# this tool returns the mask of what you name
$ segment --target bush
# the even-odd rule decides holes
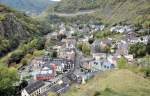
[[[100,38],[105,38],[109,36],[111,36],[117,34],[118,34],[118,33],[107,31],[99,31],[93,34],[95,38],[99,39]]]
[[[23,51],[17,50],[19,51],[14,51],[16,52],[12,53],[9,59],[8,64],[15,63],[20,63],[21,59],[24,57],[25,53]]]
[[[90,51],[91,51],[89,46],[85,43],[82,45],[82,52],[86,55],[90,55]]]
[[[17,82],[19,79],[18,80],[17,70],[13,68],[8,68],[1,65],[3,64],[0,64],[0,95],[3,96],[16,96],[14,95],[15,93],[15,92],[13,84]]]
[[[88,40],[89,44],[91,44],[95,41],[93,40],[95,39],[91,38]]]
[[[77,45],[77,47],[81,52],[82,50],[82,44],[81,43]]]
[[[45,48],[45,44],[46,40],[43,38],[39,38],[36,45],[35,46],[36,49],[41,50]]]
[[[126,68],[127,62],[127,60],[123,57],[120,58],[120,60],[119,58],[117,62],[118,68],[122,69]]]
[[[21,60],[22,65],[27,65],[28,64],[28,60],[24,58],[24,59]]]
[[[88,44],[84,43],[81,43],[77,45],[78,49],[84,53],[86,55],[90,55],[91,49],[90,51],[90,46]]]
[[[146,53],[147,49],[147,47],[146,49],[147,45],[143,43],[135,43],[137,44],[130,45],[129,49],[129,53],[134,55],[134,57],[141,57],[145,56],[147,52]]]
[[[55,51],[53,52],[52,53],[52,57],[55,58],[57,57],[57,52]]]
[[[100,96],[102,94],[98,91],[96,91],[93,96]]]
[[[144,73],[145,77],[150,77],[150,67],[148,67],[144,69]]]

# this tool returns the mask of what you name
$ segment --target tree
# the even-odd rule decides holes
[[[57,52],[55,51],[53,52],[52,53],[52,57],[55,58],[57,57]]]
[[[145,73],[144,74],[144,77],[150,77],[150,66],[145,66],[141,68],[141,72]]]
[[[150,29],[150,20],[145,21],[143,24],[142,24],[144,28],[148,29],[149,27]]]
[[[61,40],[67,37],[65,34],[60,34],[57,36],[58,40]]]
[[[109,53],[111,50],[111,46],[109,45],[107,45],[103,48],[101,49],[105,51],[103,52]]]
[[[97,32],[96,32],[93,34],[95,38],[99,38],[97,39],[101,38],[104,38],[117,34],[117,33],[109,31],[99,31]]]
[[[119,58],[117,62],[118,68],[123,69],[126,67],[127,61],[124,57],[121,57],[120,60]]]
[[[40,50],[44,49],[46,40],[43,38],[39,38],[36,45],[35,46],[36,49]]]
[[[28,85],[28,81],[24,80],[22,80],[22,81],[19,87],[21,88],[19,88],[20,90],[24,88]]]
[[[78,49],[84,53],[86,55],[90,55],[91,49],[90,51],[90,46],[88,44],[84,43],[81,43],[77,45]]]
[[[146,55],[146,51],[147,47],[146,49],[146,44],[142,43],[138,43],[130,45],[129,49],[129,53],[134,55],[134,57],[142,57]]]
[[[27,65],[28,61],[28,60],[24,58],[24,59],[21,60],[22,65]]]
[[[82,50],[82,45],[84,44],[81,43],[77,45],[77,47],[81,52]]]
[[[91,51],[89,46],[85,43],[82,45],[82,52],[86,55],[90,55],[90,51]]]
[[[51,92],[50,93],[49,91],[48,96],[57,96],[55,93]]]
[[[18,80],[17,70],[14,68],[8,68],[4,66],[0,65],[0,95],[3,96],[12,96],[14,93],[15,95],[14,90],[15,89],[13,85],[13,84],[17,82],[19,79]]]
[[[145,68],[144,73],[146,77],[150,77],[150,67],[146,67],[148,68]]]
[[[147,44],[147,48],[146,49],[148,54],[150,54],[150,39],[149,39]]]
[[[95,41],[93,40],[95,39],[91,38],[88,40],[89,44],[91,44]]]
[[[20,63],[21,59],[24,57],[25,53],[23,51],[19,50],[18,50],[13,53],[11,55],[9,59],[8,64],[15,63]]]

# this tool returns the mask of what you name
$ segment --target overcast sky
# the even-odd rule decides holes
[[[60,0],[50,0],[53,1],[62,1]]]

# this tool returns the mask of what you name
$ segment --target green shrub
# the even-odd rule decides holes
[[[127,62],[127,60],[123,57],[121,57],[121,58],[117,60],[117,62],[118,68],[122,69],[126,68]]]

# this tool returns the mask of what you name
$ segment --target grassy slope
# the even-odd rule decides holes
[[[76,85],[69,90],[68,93],[67,93],[62,96],[149,96],[150,92],[150,81],[131,72],[127,70],[115,70],[117,71],[107,72],[103,73],[105,74],[100,74],[95,77],[94,79],[90,80],[87,84],[83,85],[79,85],[79,86]],[[96,93],[100,93],[102,95],[96,95]]]
[[[63,0],[55,7],[55,11],[59,12],[63,12],[68,13],[76,12],[82,9],[97,9],[97,12],[90,15],[100,18],[102,18],[104,22],[112,23],[113,22],[130,21],[130,20],[135,21],[136,21],[136,17],[142,15],[149,15],[150,13],[150,1],[148,0],[93,0],[93,2],[92,4],[92,0]]]

